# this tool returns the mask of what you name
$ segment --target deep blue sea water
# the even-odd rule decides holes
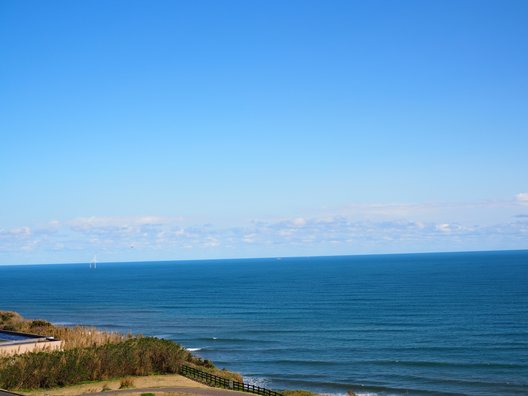
[[[63,324],[87,324],[124,332],[131,331],[175,340],[218,365],[241,373],[249,380],[276,389],[293,388],[340,394],[352,390],[358,394],[395,395],[528,395],[528,251],[500,252],[229,260],[180,262],[102,263],[94,270],[87,264],[12,266],[0,266],[0,310],[15,310],[30,318],[40,318]]]

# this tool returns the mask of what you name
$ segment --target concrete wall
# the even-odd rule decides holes
[[[45,341],[28,342],[4,345],[0,344],[0,355],[14,355],[28,352],[43,351],[48,351],[61,350],[62,348],[63,342],[59,340],[49,340]]]

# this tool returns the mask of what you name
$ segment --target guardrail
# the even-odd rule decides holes
[[[233,390],[257,394],[263,396],[283,396],[282,394],[268,389],[220,377],[201,370],[199,370],[189,366],[183,365],[180,372],[183,376],[210,386],[218,387]]]

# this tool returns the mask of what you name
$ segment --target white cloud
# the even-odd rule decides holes
[[[256,242],[256,235],[255,233],[251,233],[243,236],[242,241],[246,243],[251,244]]]
[[[439,224],[434,227],[439,231],[444,232],[450,232],[451,230],[450,225],[446,223],[442,224]]]
[[[9,230],[8,233],[12,235],[23,236],[29,236],[31,233],[31,228],[26,226],[22,226],[24,227],[20,227],[14,228]]]
[[[359,204],[354,212],[340,211],[271,220],[267,219],[224,227],[207,224],[185,224],[180,218],[157,216],[114,217],[81,217],[69,220],[52,220],[44,225],[34,227],[24,226],[0,230],[0,263],[8,251],[12,256],[28,251],[36,256],[36,263],[61,252],[70,252],[70,257],[86,257],[96,251],[103,256],[112,254],[118,261],[126,251],[139,255],[138,259],[157,258],[162,251],[166,258],[201,257],[205,254],[216,257],[292,255],[378,253],[386,252],[468,250],[512,248],[528,249],[528,218],[519,213],[519,205],[510,199],[508,210],[498,222],[484,222],[461,220],[451,213],[445,213],[440,210],[433,216],[420,216],[426,209],[417,205],[414,212],[411,205],[400,207],[393,205],[364,206],[364,215],[358,216]],[[496,203],[457,207],[462,212],[468,208],[478,207],[481,212],[507,205]],[[528,202],[528,193],[517,194],[517,202]]]
[[[205,242],[204,245],[206,247],[218,247],[220,244],[219,240],[217,238],[211,237],[207,237]]]
[[[350,220],[361,221],[391,221],[412,219],[413,221],[427,223],[446,223],[494,225],[518,213],[518,203],[510,199],[508,200],[493,200],[470,202],[442,202],[390,204],[353,204],[333,209],[325,209],[323,213],[316,213],[319,218],[341,216]]]
[[[302,227],[306,224],[306,220],[305,219],[301,217],[298,217],[291,220],[291,224],[296,227]]]
[[[125,228],[150,225],[161,225],[170,224],[175,222],[179,219],[171,217],[151,216],[123,217],[93,217],[82,217],[72,220],[69,224],[73,227],[79,229],[108,228]]]
[[[528,205],[528,192],[521,192],[516,195],[516,199],[519,203],[524,205]]]

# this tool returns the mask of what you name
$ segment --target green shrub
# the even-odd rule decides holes
[[[61,351],[30,353],[0,358],[0,388],[11,389],[22,389],[47,388],[74,384],[86,381],[107,380],[111,378],[131,376],[140,376],[156,374],[171,374],[178,373],[182,364],[189,359],[190,353],[174,342],[155,338],[143,337],[145,338],[134,338],[118,343],[107,344],[88,348],[80,348]]]
[[[29,326],[32,329],[39,328],[43,328],[50,327],[53,325],[49,322],[44,320],[32,320]]]
[[[47,321],[24,319],[19,313],[8,311],[0,311],[0,329],[30,332],[51,336],[63,341],[63,351],[39,352],[13,356],[0,356],[0,388],[15,389],[32,389],[71,385],[86,381],[106,380],[119,377],[178,373],[182,364],[188,364],[219,376],[241,382],[242,378],[239,374],[217,369],[210,361],[194,356],[174,342],[160,339],[106,332],[90,327],[77,326],[73,327],[57,326]]]

